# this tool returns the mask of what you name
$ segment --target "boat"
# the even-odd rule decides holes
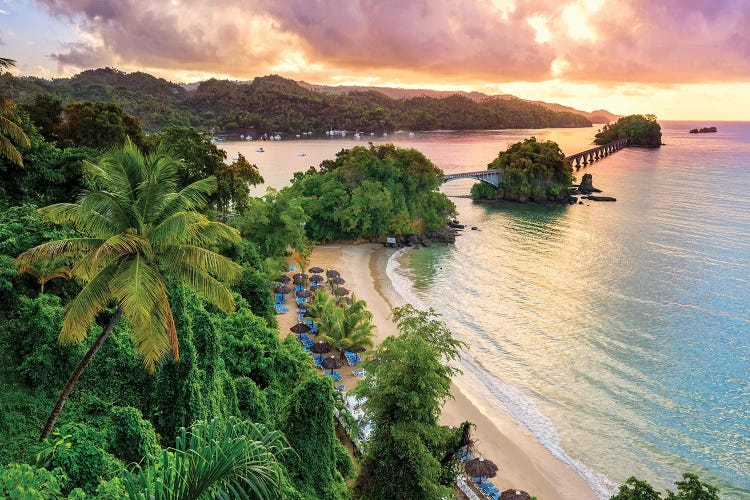
[[[359,139],[360,138],[360,134],[359,133],[355,133],[354,136],[355,139]]]
[[[409,137],[413,137],[415,135],[414,132],[409,132]]]
[[[281,136],[277,134],[277,135],[274,136],[274,140],[281,140]]]
[[[246,142],[247,141],[251,141],[253,140],[252,136],[249,135],[245,137]]]
[[[296,138],[300,138],[300,134],[296,134]]]
[[[302,152],[299,152],[297,155],[297,156],[302,157],[306,156],[306,153]]]
[[[388,136],[388,134],[389,133],[385,132],[383,134],[384,137]]]
[[[264,148],[262,147],[258,147],[257,149],[256,147],[256,152],[262,152],[260,153],[264,152]]]

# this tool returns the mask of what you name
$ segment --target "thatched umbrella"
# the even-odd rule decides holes
[[[324,271],[324,269],[320,267],[316,266],[309,269],[307,270],[311,273],[317,274],[325,272]]]
[[[344,361],[333,356],[331,356],[324,359],[321,364],[325,368],[331,370],[331,375],[333,375],[333,370],[340,368],[344,363]]]
[[[473,477],[491,478],[497,474],[498,466],[491,461],[483,458],[478,458],[467,461],[464,465],[466,473]]]
[[[274,290],[275,293],[283,294],[287,294],[291,292],[291,288],[286,286],[282,286],[284,285],[277,287]]]
[[[286,275],[281,275],[274,280],[274,281],[285,284],[287,284],[291,282],[291,279]]]
[[[333,291],[333,292],[335,296],[342,297],[347,295],[351,292],[348,289],[341,287],[337,288]]]
[[[294,284],[297,285],[302,285],[306,284],[307,280],[304,278],[299,277],[295,277],[293,281]]]
[[[333,284],[338,285],[342,285],[346,283],[346,281],[342,278],[339,276],[334,278],[333,278],[330,280]]]
[[[524,491],[520,490],[508,489],[510,490],[503,491],[499,497],[498,496],[499,500],[531,500],[531,495]]]
[[[329,278],[333,278],[341,276],[339,275],[341,274],[337,271],[333,269],[326,271],[326,276]]]
[[[316,274],[312,276],[311,275],[310,281],[314,283],[316,283],[324,281],[324,279],[321,275],[317,274]]]
[[[321,285],[313,285],[308,289],[312,292],[316,292],[318,290],[323,288],[323,286]]]
[[[329,352],[334,348],[330,343],[319,341],[321,342],[317,342],[310,347],[312,352],[320,355],[325,354]]]
[[[308,275],[304,273],[297,273],[293,275],[294,280],[295,279],[299,279],[306,280],[308,277]]]
[[[310,291],[306,290],[302,290],[297,292],[296,291],[296,296],[302,298],[307,298],[312,296],[312,294]]]
[[[297,323],[290,328],[290,331],[296,334],[306,333],[310,331],[311,329],[307,324],[303,323]]]

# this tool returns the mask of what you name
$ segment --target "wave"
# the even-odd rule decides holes
[[[604,475],[591,469],[581,462],[567,455],[560,442],[559,435],[553,423],[538,407],[534,399],[515,386],[505,383],[485,370],[479,361],[465,350],[461,355],[461,367],[465,378],[468,371],[480,384],[486,398],[497,401],[511,417],[531,434],[558,459],[573,468],[579,476],[583,478],[600,498],[607,499],[615,492],[617,485]],[[401,272],[400,258],[409,248],[403,248],[392,254],[386,263],[386,274],[398,296],[399,306],[408,303],[419,309],[427,309],[428,307],[413,290],[411,280]]]

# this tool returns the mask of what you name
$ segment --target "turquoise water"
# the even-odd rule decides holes
[[[715,123],[664,122],[664,147],[659,150],[625,149],[581,171],[592,173],[594,184],[619,201],[565,207],[510,204],[486,205],[454,197],[462,222],[480,227],[480,231],[465,231],[454,245],[405,252],[389,264],[389,274],[407,301],[430,305],[442,314],[454,332],[472,346],[464,359],[464,371],[483,384],[483,393],[529,429],[554,454],[571,464],[604,497],[632,473],[667,488],[686,470],[694,471],[722,487],[722,498],[750,498],[750,201],[750,123],[716,123],[720,133],[691,135],[687,130]],[[589,148],[594,129],[548,129],[453,133],[395,134],[385,138],[313,140],[264,143],[265,153],[256,153],[257,143],[224,143],[230,157],[240,151],[259,166],[269,185],[278,188],[288,183],[292,173],[331,157],[340,149],[371,140],[418,148],[448,173],[481,169],[509,144],[531,135],[557,141],[568,155]],[[443,189],[448,195],[468,195],[472,180],[448,182]]]
[[[463,367],[486,384],[488,392],[556,454],[576,467],[603,497],[632,473],[664,487],[671,486],[683,471],[693,471],[721,486],[724,498],[750,498],[750,201],[750,123],[719,123],[719,135],[690,135],[685,132],[698,124],[666,122],[661,150],[626,149],[588,168],[595,185],[619,201],[566,207],[510,204],[486,205],[455,197],[462,223],[479,226],[480,231],[465,231],[455,245],[404,252],[392,265],[391,276],[408,299],[433,306],[471,348]],[[450,196],[467,194],[472,181],[456,181],[443,187]],[[566,153],[581,142],[571,137]]]

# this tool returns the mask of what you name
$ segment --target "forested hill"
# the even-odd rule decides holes
[[[147,131],[153,131],[171,123],[213,127],[220,131],[253,129],[257,133],[301,133],[307,131],[319,133],[332,129],[381,133],[394,130],[482,129],[568,127],[592,126],[588,119],[568,111],[556,111],[524,100],[490,97],[479,102],[460,95],[436,98],[423,96],[406,99],[394,99],[376,91],[325,93],[301,86],[297,82],[274,75],[255,78],[251,83],[210,79],[188,89],[145,73],[125,73],[111,68],[85,71],[71,78],[48,80],[31,77],[16,77],[7,73],[0,75],[0,91],[21,104],[31,102],[36,94],[53,94],[65,102],[83,100],[113,102],[140,119]]]

